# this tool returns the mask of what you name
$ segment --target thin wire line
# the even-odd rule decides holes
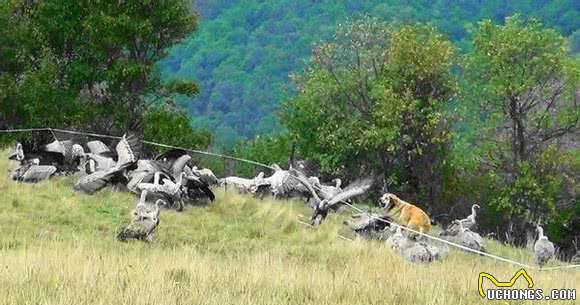
[[[120,139],[123,137],[116,136],[99,134],[93,133],[81,132],[68,130],[52,128],[46,128],[48,129],[64,133],[82,135],[86,135],[96,137],[100,137],[116,139]]]
[[[580,265],[572,265],[560,266],[541,268],[532,266],[488,253],[477,250],[452,242],[408,228],[382,218],[377,217],[345,201],[341,200],[342,203],[359,212],[367,215],[371,218],[392,225],[398,226],[405,230],[412,232],[443,243],[474,253],[484,256],[530,269],[539,270],[555,270],[559,269],[580,267]],[[225,158],[238,161],[252,164],[275,170],[275,168],[262,163],[247,159],[234,157],[222,154],[203,151],[186,148],[148,141],[141,141],[144,143],[161,147],[177,149],[181,149],[185,151],[206,155]],[[74,131],[61,129],[45,128],[32,128],[30,129],[23,129],[1,130],[0,131],[8,133],[13,132],[38,131],[43,130],[49,130],[52,132],[57,131],[65,133],[110,138],[120,139],[122,137],[92,133]],[[328,195],[331,194],[316,186],[312,187]],[[297,180],[299,178],[289,172],[289,176]]]
[[[545,267],[540,268],[536,267],[535,269],[540,270],[555,270],[569,268],[575,268],[580,267],[580,264],[576,264],[578,265],[567,265],[563,266]]]
[[[53,129],[49,128],[48,130],[50,131],[55,140],[59,142],[60,144],[60,141],[58,137],[56,135]]]
[[[378,217],[372,215],[372,214],[366,213],[369,217],[389,224],[401,227],[403,229],[426,237],[461,249],[466,251],[493,258],[502,261],[523,267],[530,268],[534,268],[532,266],[509,259],[498,256],[467,247],[462,245],[439,238],[435,236],[426,234],[412,229]],[[365,213],[365,212],[347,203],[344,203],[354,209],[360,212]]]
[[[242,162],[244,162],[268,168],[274,170],[274,168],[265,164],[250,160],[241,158],[234,157],[226,155],[215,153],[197,150],[181,147],[175,146],[144,140],[143,143],[167,148],[179,149],[191,152],[205,155],[225,158]],[[84,135],[88,135],[96,137],[105,137],[119,139],[122,137],[115,136],[103,135],[91,133],[80,132],[60,129],[52,129],[60,132],[74,134]]]
[[[40,131],[48,130],[50,128],[30,128],[28,129],[14,129],[0,130],[0,133],[12,133],[23,132]]]

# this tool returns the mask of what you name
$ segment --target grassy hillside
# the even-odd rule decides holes
[[[80,195],[72,191],[73,178],[58,178],[36,185],[15,184],[4,173],[0,178],[0,298],[0,304],[408,304],[467,304],[490,303],[481,300],[477,292],[477,278],[480,271],[490,272],[500,279],[509,279],[519,268],[453,250],[446,260],[428,265],[419,265],[408,263],[379,242],[347,241],[338,238],[339,234],[348,234],[341,222],[348,215],[334,216],[317,230],[308,229],[296,221],[299,215],[307,213],[302,203],[267,200],[261,201],[219,190],[217,201],[208,207],[190,208],[183,212],[163,211],[156,241],[150,244],[138,242],[122,243],[114,240],[115,233],[125,222],[135,200],[131,195],[105,191],[92,196]],[[538,288],[580,288],[580,273],[576,270],[544,272],[529,271]],[[511,249],[492,243],[488,247],[493,252],[531,263],[527,251]],[[6,173],[14,164],[7,162],[5,152],[0,154],[0,172]],[[542,304],[542,302],[515,302],[510,304]]]

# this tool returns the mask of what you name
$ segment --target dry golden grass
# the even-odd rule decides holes
[[[114,239],[115,233],[126,221],[136,199],[130,195],[105,191],[93,196],[77,194],[72,191],[73,178],[57,178],[37,185],[15,184],[3,174],[0,180],[0,304],[319,304],[552,304],[557,302],[491,302],[481,299],[477,291],[478,274],[483,271],[491,273],[501,280],[510,279],[519,268],[455,250],[444,261],[426,265],[410,264],[379,242],[347,241],[338,238],[339,233],[348,234],[341,222],[346,216],[333,215],[317,230],[306,228],[298,222],[298,215],[308,213],[301,203],[269,200],[259,201],[247,197],[219,191],[217,201],[207,207],[188,208],[185,212],[163,211],[156,241],[150,244],[138,242],[122,243]],[[528,271],[538,287],[546,291],[553,288],[580,288],[580,270],[561,270],[557,271]],[[493,243],[487,247],[493,252],[531,263],[530,255],[524,249],[513,249]],[[5,173],[10,167],[5,152],[0,155],[0,171]],[[523,281],[516,286],[524,287]]]

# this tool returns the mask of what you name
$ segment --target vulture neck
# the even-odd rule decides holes
[[[139,203],[145,203],[147,194],[147,191],[144,190],[142,191],[141,192]]]
[[[474,204],[471,209],[472,211],[471,215],[474,219],[475,218],[477,213],[476,212],[476,207]]]
[[[164,205],[164,201],[160,199],[158,199],[157,201],[156,199],[155,205],[158,210],[160,206],[163,205]]]
[[[538,225],[537,231],[538,229],[539,240],[545,240],[548,238],[544,235],[543,231],[543,228],[539,226]]]

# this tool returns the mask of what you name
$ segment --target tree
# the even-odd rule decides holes
[[[488,173],[494,184],[487,187],[495,191],[489,205],[502,215],[499,219],[515,223],[522,233],[525,225],[536,222],[542,214],[546,223],[559,223],[560,231],[566,224],[562,217],[577,199],[576,192],[577,166],[573,165],[574,160],[572,148],[578,139],[580,112],[577,100],[580,71],[580,64],[569,56],[565,38],[553,30],[544,28],[536,19],[523,20],[519,15],[506,18],[505,24],[497,25],[489,21],[481,21],[473,39],[473,50],[466,58],[470,86],[480,88],[481,113],[488,119],[486,123],[494,128],[492,133],[487,135],[488,147],[483,153],[480,173]]]
[[[456,82],[451,72],[454,62],[454,47],[430,25],[420,25],[391,26],[371,18],[365,17],[340,27],[332,41],[320,44],[314,49],[311,61],[304,74],[293,77],[297,85],[298,96],[287,103],[283,116],[284,123],[296,139],[299,149],[306,157],[319,161],[324,169],[351,177],[370,173],[377,167],[393,189],[404,193],[411,198],[434,203],[440,194],[441,169],[450,140],[447,118],[442,111],[456,93]]]
[[[23,105],[19,102],[17,78],[14,76],[21,74],[24,67],[20,63],[20,53],[23,47],[30,44],[31,33],[24,25],[16,22],[11,14],[16,4],[12,1],[2,1],[0,4],[0,100],[0,128],[4,129],[10,127],[12,123],[19,124],[27,118],[22,117],[24,112]]]
[[[251,140],[238,143],[235,148],[233,154],[239,157],[260,162],[267,165],[277,164],[283,168],[288,168],[291,151],[291,147],[290,136],[287,134],[283,134],[275,137],[268,136],[262,137],[258,136]],[[242,163],[241,162],[236,164],[236,174],[243,177],[252,177],[265,169],[252,164]]]
[[[482,85],[487,96],[484,102],[490,111],[499,110],[505,119],[505,135],[510,139],[512,158],[514,162],[530,160],[537,153],[557,139],[576,131],[580,116],[574,94],[578,84],[579,66],[568,56],[565,38],[550,29],[543,29],[541,23],[533,19],[528,22],[523,21],[518,14],[506,19],[505,25],[496,25],[489,21],[483,21],[474,37],[474,51],[468,58],[469,69],[474,73],[473,78],[477,80],[477,85]]]
[[[209,147],[211,143],[211,134],[208,132],[199,132],[193,133],[189,127],[189,119],[186,114],[172,111],[165,111],[160,109],[149,111],[144,115],[144,138],[150,141],[175,146],[193,149],[205,149]]]
[[[170,109],[174,95],[193,95],[199,91],[195,84],[181,80],[176,80],[162,83],[156,65],[166,54],[167,49],[196,29],[198,17],[190,11],[190,2],[185,0],[151,1],[96,1],[50,0],[28,1],[11,0],[0,4],[0,23],[2,34],[0,52],[4,61],[0,65],[0,86],[9,89],[1,98],[3,108],[18,99],[17,113],[1,113],[7,127],[21,126],[47,127],[70,127],[90,129],[94,131],[119,133],[141,121],[148,110]],[[183,127],[191,133],[188,123]]]

